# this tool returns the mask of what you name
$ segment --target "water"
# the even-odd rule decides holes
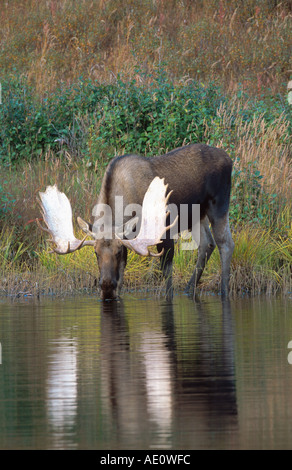
[[[91,297],[59,300],[0,302],[0,341],[1,345],[0,386],[0,449],[254,449],[292,449],[292,367],[288,360],[288,344],[292,337],[292,299],[242,299],[223,304],[217,297],[206,297],[197,303],[182,295],[176,296],[172,304],[159,300],[127,295],[122,302],[104,304]]]

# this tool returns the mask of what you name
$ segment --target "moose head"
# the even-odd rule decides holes
[[[103,219],[99,218],[98,203],[93,213],[97,215],[92,225],[78,217],[77,221],[79,226],[85,234],[84,239],[77,239],[74,235],[71,204],[66,195],[58,190],[56,185],[47,187],[45,192],[39,193],[43,219],[47,227],[42,226],[38,220],[39,227],[50,234],[54,252],[60,255],[65,255],[81,249],[86,246],[92,246],[95,250],[100,272],[100,284],[103,300],[115,299],[123,281],[123,274],[127,257],[127,248],[142,256],[159,256],[163,255],[163,249],[158,253],[152,252],[149,248],[160,243],[164,234],[176,223],[176,219],[169,227],[165,225],[168,214],[167,205],[171,192],[165,196],[168,187],[161,178],[155,177],[150,184],[144,196],[141,212],[141,221],[136,216],[121,227],[113,226],[111,218]],[[140,228],[138,235],[133,239],[133,231],[128,229],[139,224]],[[91,236],[91,240],[86,239]]]

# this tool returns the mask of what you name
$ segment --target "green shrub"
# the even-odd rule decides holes
[[[0,159],[2,163],[14,163],[23,159],[30,160],[46,152],[48,148],[58,150],[60,141],[71,147],[78,156],[83,155],[95,159],[99,157],[98,151],[105,146],[114,149],[151,155],[169,149],[192,142],[204,141],[206,125],[215,114],[220,102],[224,99],[219,88],[193,83],[182,85],[174,85],[163,74],[154,80],[151,87],[138,87],[134,81],[127,83],[118,78],[116,84],[99,85],[92,82],[81,80],[74,86],[57,90],[54,94],[42,100],[37,99],[25,81],[12,81],[3,83],[3,105],[0,110],[1,132]],[[95,148],[94,156],[89,150]]]
[[[134,80],[128,83],[119,78],[112,84],[101,84],[81,79],[71,87],[62,87],[52,94],[42,99],[38,99],[25,79],[2,82],[3,103],[0,109],[0,163],[15,163],[24,159],[30,161],[52,149],[56,152],[65,147],[72,155],[92,161],[99,159],[99,153],[106,149],[110,158],[115,153],[135,153],[153,155],[193,142],[208,142],[212,144],[222,140],[228,151],[232,150],[234,137],[229,129],[222,128],[222,122],[216,118],[217,109],[224,103],[227,107],[232,105],[232,100],[224,96],[220,88],[211,83],[207,86],[193,81],[175,84],[168,79],[161,71],[158,77],[154,78],[150,86],[138,86]],[[243,122],[251,122],[254,117],[261,114],[269,126],[283,111],[288,117],[291,110],[277,98],[273,100],[264,97],[259,100],[249,100],[249,105],[240,111]],[[243,101],[249,97],[239,96]]]

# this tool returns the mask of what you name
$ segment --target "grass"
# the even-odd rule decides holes
[[[28,76],[29,80],[41,95],[53,90],[58,82],[73,83],[81,76],[108,83],[121,73],[128,79],[135,77],[138,83],[157,71],[161,64],[166,64],[168,75],[174,78],[189,77],[206,82],[217,81],[229,90],[235,91],[240,84],[256,93],[263,93],[268,86],[276,93],[287,83],[291,72],[291,1],[250,0],[239,2],[235,0],[147,0],[143,1],[125,0],[81,0],[51,0],[47,1],[29,0],[11,0],[4,4],[1,11],[0,58],[3,74],[13,74],[17,71]]]
[[[79,291],[97,291],[97,266],[93,251],[88,248],[65,257],[49,255],[45,239],[36,226],[35,219],[40,215],[36,200],[39,191],[55,182],[68,196],[72,204],[75,221],[77,214],[89,221],[106,165],[117,154],[136,152],[150,157],[192,142],[203,142],[224,148],[234,161],[230,216],[233,236],[236,246],[232,262],[231,290],[233,295],[245,293],[291,293],[292,238],[291,227],[292,174],[291,157],[291,107],[287,104],[286,87],[291,75],[291,1],[250,0],[243,2],[232,0],[150,0],[138,2],[133,0],[61,1],[11,0],[1,10],[0,48],[2,101],[0,108],[0,293],[13,296],[52,294]],[[165,283],[160,279],[158,262],[130,253],[125,279],[125,289],[151,289],[159,296]],[[177,245],[175,254],[174,285],[176,290],[183,288],[191,275],[196,259],[196,253],[181,251]],[[217,249],[210,259],[201,282],[202,291],[218,291],[220,282],[220,261]]]
[[[93,250],[89,248],[66,256],[59,256],[55,254],[49,254],[46,248],[37,253],[33,263],[20,263],[19,254],[24,252],[25,248],[20,244],[18,250],[11,252],[12,233],[5,232],[0,241],[0,250],[1,260],[6,260],[1,266],[0,294],[12,297],[50,295],[62,295],[82,292],[99,294],[98,283],[98,269]],[[235,249],[232,261],[230,289],[233,296],[245,294],[255,295],[264,293],[272,295],[280,293],[285,294],[291,293],[292,285],[291,259],[292,255],[292,237],[285,239],[277,238],[270,233],[253,227],[246,227],[234,232]],[[125,276],[124,291],[145,291],[149,290],[159,295],[163,294],[165,285],[159,274],[159,261],[140,257],[130,251]],[[174,285],[175,291],[184,289],[196,263],[196,252],[180,251],[178,242],[175,253],[174,262]],[[209,261],[199,288],[199,292],[218,292],[220,288],[220,264],[219,253],[216,249]]]
[[[291,195],[292,174],[291,163],[291,138],[290,134],[291,122],[288,116],[282,113],[275,117],[272,122],[268,122],[267,117],[264,113],[254,114],[251,120],[247,120],[241,111],[244,106],[243,100],[235,100],[228,110],[226,104],[221,105],[217,111],[216,117],[211,124],[211,128],[206,130],[208,135],[216,136],[216,126],[219,120],[221,130],[224,129],[224,133],[220,138],[216,140],[216,144],[227,149],[234,157],[236,171],[252,170],[252,166],[256,166],[260,173],[266,187],[270,193],[276,193],[285,197]],[[232,150],[232,143],[235,147]],[[212,124],[215,128],[213,131]]]

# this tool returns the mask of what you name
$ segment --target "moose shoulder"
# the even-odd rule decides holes
[[[208,260],[217,244],[220,253],[222,273],[221,280],[221,292],[223,297],[228,296],[231,259],[234,247],[229,227],[229,206],[231,183],[232,162],[228,155],[221,149],[199,144],[194,144],[171,151],[164,155],[151,158],[134,155],[126,155],[114,158],[107,167],[94,211],[94,223],[90,224],[78,218],[79,225],[86,234],[91,236],[93,240],[77,240],[73,234],[72,213],[70,203],[64,194],[59,192],[56,187],[48,187],[46,192],[40,194],[44,220],[55,244],[54,250],[60,254],[66,254],[87,245],[94,246],[100,272],[100,285],[103,299],[115,299],[123,282],[123,275],[127,260],[127,247],[141,255],[160,256],[162,271],[167,280],[166,292],[168,297],[172,297],[172,265],[174,253],[174,241],[169,228],[165,226],[165,222],[169,223],[169,216],[166,212],[167,204],[178,207],[178,220],[176,227],[179,232],[180,207],[186,207],[191,214],[193,204],[200,204],[200,243],[197,263],[186,290],[193,293],[199,281]],[[128,226],[136,227],[137,237],[129,240],[125,233]],[[148,247],[156,244],[158,253],[152,253]],[[104,216],[107,212],[109,221]],[[209,227],[211,223],[213,236]],[[138,207],[143,207],[139,213]],[[133,220],[133,210],[136,216]],[[102,211],[104,218],[100,217]],[[190,216],[190,228],[192,221]]]

